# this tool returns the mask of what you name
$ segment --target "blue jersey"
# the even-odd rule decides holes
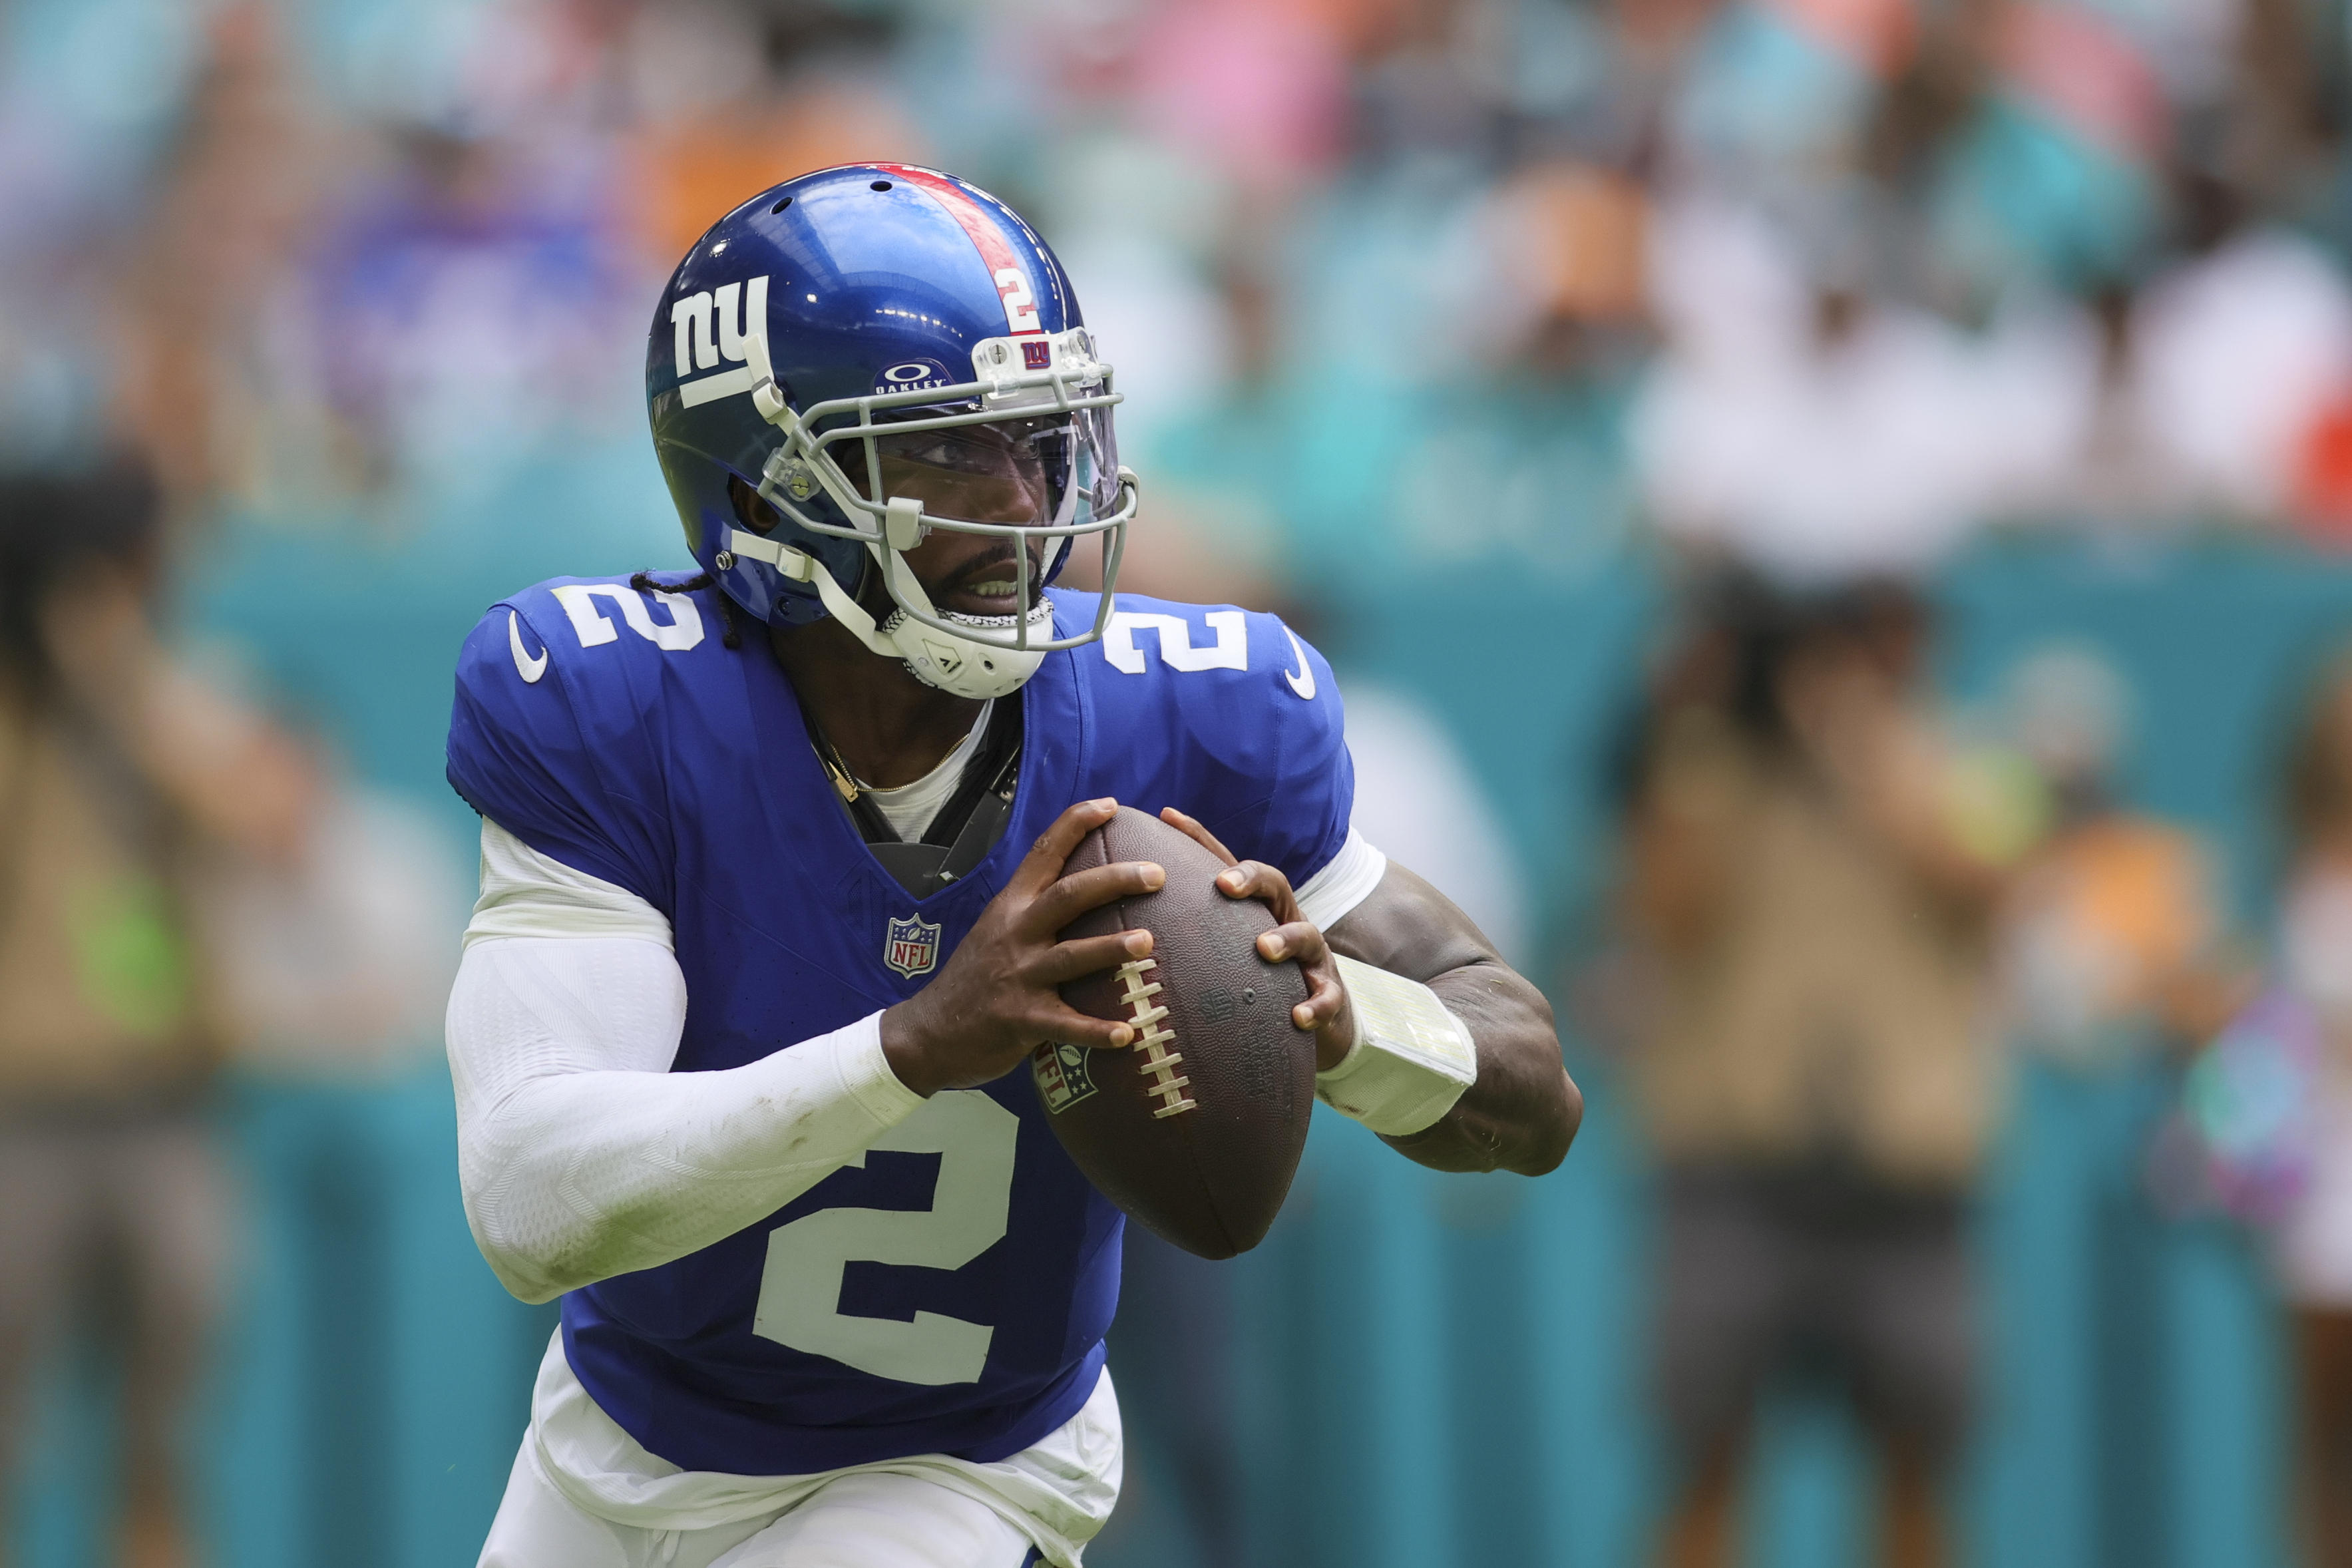
[[[449,781],[476,809],[542,853],[642,897],[671,921],[689,1004],[673,1071],[727,1069],[845,1026],[920,990],[1054,817],[1077,800],[1107,795],[1150,812],[1172,805],[1197,816],[1239,855],[1276,865],[1300,885],[1338,853],[1349,830],[1353,784],[1337,690],[1325,662],[1273,616],[1125,596],[1102,642],[1049,654],[1019,695],[1026,730],[1011,821],[994,848],[965,879],[917,901],[872,857],[838,804],[806,732],[792,688],[761,637],[727,650],[692,596],[640,595],[618,580],[555,580],[494,605],[462,650],[447,754]],[[943,1091],[866,1152],[759,1224],[681,1259],[571,1291],[562,1304],[569,1363],[598,1405],[652,1453],[688,1469],[793,1475],[928,1452],[992,1461],[1027,1447],[1072,1416],[1094,1388],[1116,1300],[1123,1216],[1085,1180],[1051,1131],[1026,1069],[976,1090]],[[1058,637],[1092,623],[1095,596],[1053,590]]]

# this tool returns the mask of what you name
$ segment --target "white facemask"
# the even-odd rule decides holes
[[[1008,695],[1021,687],[1042,664],[1047,647],[1009,648],[991,640],[963,637],[915,619],[902,607],[880,625],[838,584],[816,559],[798,550],[739,530],[730,533],[733,552],[768,562],[794,581],[814,583],[828,612],[877,655],[899,658],[918,679],[960,698],[988,699]],[[900,598],[940,620],[1002,636],[1018,625],[1016,616],[978,616],[936,610],[919,583],[902,568],[897,586]],[[1039,644],[1050,639],[1053,623],[1052,605],[1042,600],[1028,615],[1030,640]],[[886,546],[869,546],[879,561]]]

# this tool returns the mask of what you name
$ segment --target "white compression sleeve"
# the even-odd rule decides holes
[[[635,936],[675,951],[670,922],[646,900],[623,888],[580,871],[539,852],[486,817],[481,831],[480,892],[464,939],[467,945],[493,937],[529,936],[562,937]]]
[[[557,865],[486,823],[485,846],[499,854],[499,919],[508,931],[548,931],[550,936],[471,932],[447,1014],[447,1042],[457,1102],[461,1187],[474,1237],[499,1279],[518,1297],[539,1302],[586,1283],[681,1258],[758,1221],[832,1173],[925,1102],[898,1081],[880,1049],[878,1014],[733,1070],[671,1074],[688,1005],[683,976],[665,941],[667,923],[635,896]],[[619,912],[641,905],[646,937],[581,933],[582,881]]]
[[[924,1102],[897,1079],[880,1048],[878,1015],[730,1071],[667,1072],[685,1018],[685,986],[674,957],[656,944],[627,938],[506,938],[478,942],[466,952],[448,1009],[447,1040],[457,1100],[461,1187],[477,1243],[504,1284],[524,1300],[543,1301],[579,1286],[681,1258],[758,1221],[831,1173]]]
[[[1343,845],[1329,862],[1295,890],[1303,916],[1325,931],[1341,920],[1378,887],[1389,865],[1386,856],[1351,826]]]

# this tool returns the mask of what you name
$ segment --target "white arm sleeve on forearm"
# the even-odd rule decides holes
[[[684,977],[665,942],[646,936],[497,934],[473,930],[449,1003],[446,1037],[457,1096],[461,1185],[468,1220],[480,1248],[506,1288],[525,1300],[543,1301],[579,1286],[681,1258],[759,1221],[847,1162],[925,1102],[898,1081],[880,1049],[878,1014],[740,1068],[713,1072],[669,1073],[687,1013]],[[536,854],[486,823],[486,859],[497,832],[500,873],[496,901],[487,873],[484,902],[506,932],[532,929],[527,888]],[[544,930],[578,930],[581,875],[545,860],[552,884]],[[660,916],[623,889],[595,883],[612,900],[635,901],[656,923]]]

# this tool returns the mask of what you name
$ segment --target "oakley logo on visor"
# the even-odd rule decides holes
[[[683,402],[688,408],[720,397],[750,392],[752,383],[746,344],[751,336],[764,335],[770,278],[764,275],[742,283],[733,283],[677,300],[672,306],[675,366]],[[736,367],[688,381],[698,372],[716,371],[722,362],[732,362]]]

